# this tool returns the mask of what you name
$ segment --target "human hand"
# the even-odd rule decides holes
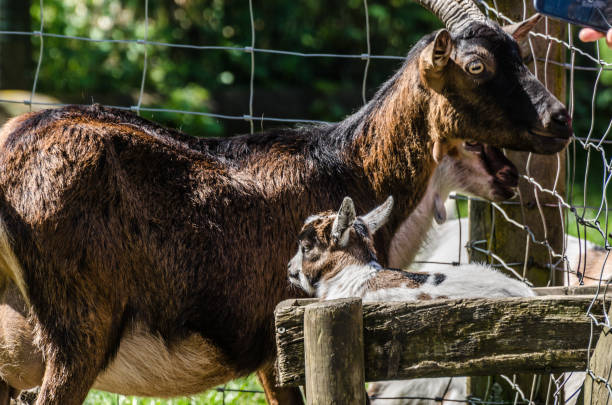
[[[590,28],[583,28],[579,33],[579,38],[584,42],[590,42],[595,41],[605,36],[608,47],[612,49],[612,28],[605,34]]]

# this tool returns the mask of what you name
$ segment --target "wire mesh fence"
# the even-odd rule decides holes
[[[521,194],[517,200],[500,203],[489,203],[492,214],[488,240],[468,240],[467,248],[487,257],[489,263],[500,266],[518,278],[533,285],[526,272],[529,265],[529,250],[538,245],[547,248],[549,259],[547,265],[550,272],[544,285],[598,285],[594,300],[605,294],[611,273],[608,258],[610,248],[609,237],[609,209],[607,199],[607,191],[610,178],[609,151],[606,146],[612,125],[612,104],[601,102],[607,81],[602,79],[610,67],[610,62],[603,60],[601,54],[603,50],[597,44],[590,48],[575,42],[576,27],[567,25],[566,37],[561,38],[548,34],[548,25],[545,33],[531,33],[532,41],[542,40],[565,47],[569,63],[560,63],[548,58],[534,57],[535,64],[553,64],[564,69],[568,80],[567,103],[575,122],[579,120],[589,123],[585,133],[576,132],[572,143],[568,149],[565,163],[559,158],[554,169],[555,177],[552,188],[543,186],[535,175],[530,174],[531,155],[527,158],[522,177],[534,190],[535,200],[530,201]],[[503,385],[514,394],[513,403],[576,403],[581,392],[585,373],[564,373],[560,375],[550,375],[548,379],[537,376],[527,378],[515,375],[494,379],[490,376],[482,401],[496,399],[492,392],[493,385]],[[526,239],[510,241],[524,246],[525,260],[511,262],[496,250],[492,241],[496,226],[511,226],[521,231]],[[575,76],[586,71],[595,72],[589,108],[578,113],[576,108],[575,87]],[[518,220],[506,211],[514,204],[526,208],[530,203],[535,206],[527,207],[538,211],[544,232],[536,236],[534,228],[541,224]],[[554,213],[562,218],[564,239],[561,248],[555,248],[551,241],[555,235],[547,234],[547,222]],[[603,329],[610,326],[607,313],[595,313],[590,309],[586,314],[592,321],[591,346]],[[480,2],[490,16],[501,22],[512,22],[498,8],[495,1]],[[596,375],[589,365],[585,374],[591,375],[596,384],[602,384],[610,393],[609,376]],[[595,125],[596,111],[601,105],[606,122]],[[523,17],[527,17],[527,2],[523,2]],[[538,196],[548,196],[546,203],[541,202]],[[541,389],[546,393],[537,400],[538,393]],[[564,169],[568,176],[563,180]],[[461,218],[456,225],[461,228]],[[546,83],[547,77],[540,77]]]
[[[531,157],[527,159],[522,177],[534,190],[536,197],[530,208],[539,212],[545,236],[533,231],[533,224],[517,220],[507,213],[508,207],[529,205],[522,197],[502,203],[487,203],[493,212],[490,234],[502,223],[517,228],[525,237],[516,243],[524,244],[525,260],[509,260],[494,249],[491,239],[468,240],[465,202],[482,200],[459,195],[454,196],[458,217],[453,224],[459,230],[456,258],[450,260],[427,257],[414,264],[459,265],[468,261],[468,251],[475,251],[487,257],[491,266],[504,269],[516,277],[532,285],[537,284],[527,276],[530,249],[537,245],[545,247],[548,252],[549,284],[561,280],[564,285],[590,284],[600,286],[594,299],[606,293],[612,266],[607,263],[611,245],[609,239],[609,212],[607,192],[612,174],[609,145],[612,141],[609,137],[612,127],[612,100],[609,92],[601,91],[612,82],[612,62],[604,60],[603,49],[597,44],[582,44],[575,41],[576,27],[568,25],[563,39],[548,33],[548,21],[544,33],[531,33],[531,56],[534,64],[553,65],[565,70],[567,81],[567,104],[575,122],[581,122],[585,132],[576,132],[563,161],[558,156],[553,187],[544,187],[530,171]],[[368,0],[362,1],[364,35],[363,53],[315,52],[257,47],[255,8],[252,0],[240,5],[248,8],[250,40],[240,46],[210,45],[153,40],[149,34],[149,14],[155,3],[143,0],[141,6],[144,11],[142,37],[124,39],[91,37],[47,31],[44,0],[39,0],[39,26],[31,31],[0,31],[0,37],[29,37],[38,42],[39,49],[29,97],[22,100],[0,98],[0,103],[21,104],[29,108],[62,106],[64,102],[38,101],[37,94],[50,39],[116,45],[134,45],[141,48],[142,66],[136,102],[109,106],[138,113],[158,113],[201,116],[221,120],[246,121],[251,134],[266,122],[289,124],[319,124],[327,120],[286,116],[255,115],[256,55],[287,56],[299,58],[306,64],[314,58],[350,59],[362,62],[361,81],[358,85],[362,103],[367,101],[368,90],[372,87],[368,80],[372,70],[371,62],[377,60],[402,61],[405,56],[375,54],[372,49]],[[159,47],[203,52],[216,51],[242,53],[249,57],[248,100],[244,113],[208,112],[196,109],[162,108],[148,105],[146,98],[147,81],[151,73],[151,52]],[[555,404],[576,402],[585,373],[567,373],[560,375],[550,375],[548,380],[536,375],[527,382],[517,376],[502,376],[501,380],[514,394],[512,400],[506,400],[495,394],[499,381],[491,380],[484,397],[468,396],[462,399],[446,399],[444,393],[426,396],[371,396],[374,401],[396,400],[498,405],[536,403],[535,394],[544,385],[546,403],[550,400]],[[210,403],[236,403],[263,402],[263,391],[256,387],[223,386],[215,389]],[[556,210],[564,225],[564,242],[560,250],[549,241],[554,235],[546,234],[546,210]],[[590,106],[578,105],[575,95],[575,77],[582,74],[594,75]],[[560,46],[566,51],[567,61],[558,61],[535,54],[533,44],[536,40]],[[504,24],[514,22],[501,12],[495,0],[478,0],[482,8],[491,18]],[[587,313],[592,323],[592,343],[601,330],[611,326],[606,313],[591,313]],[[585,372],[612,394],[612,388],[608,376],[597,375],[588,367]],[[149,403],[137,399],[115,396],[102,399],[111,403]],[[194,398],[174,401],[174,403],[206,403]],[[522,0],[523,18],[529,17],[527,0]],[[236,400],[235,393],[252,397]],[[549,196],[544,203],[537,196]],[[602,117],[608,121],[594,123]],[[561,172],[567,172],[564,181]],[[539,78],[545,83],[547,76]]]

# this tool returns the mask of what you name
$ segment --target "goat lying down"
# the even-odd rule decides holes
[[[364,216],[356,217],[353,200],[346,196],[338,213],[326,212],[311,216],[306,221],[299,235],[299,246],[298,251],[289,263],[288,270],[290,281],[311,295],[325,299],[333,299],[347,297],[360,297],[365,301],[397,301],[445,298],[460,298],[530,296],[535,295],[526,285],[486,266],[478,264],[465,265],[459,270],[455,268],[444,268],[428,272],[412,272],[389,268],[384,268],[378,263],[372,237],[377,229],[385,223],[392,210],[393,198],[389,197],[385,203]]]
[[[524,296],[534,296],[533,291],[523,283],[512,279],[483,265],[476,264],[464,265],[459,269],[449,267],[427,272],[411,272],[394,269],[383,268],[377,261],[372,237],[378,228],[384,224],[392,209],[393,201],[392,196],[382,205],[362,217],[356,217],[354,205],[351,199],[346,197],[338,213],[326,212],[308,217],[300,233],[298,251],[289,263],[288,272],[290,281],[311,295],[325,299],[359,296],[365,301],[389,301],[422,300],[441,298],[470,298]],[[465,398],[465,378],[418,379],[407,381],[390,381],[371,384],[370,395],[385,397],[406,396],[441,397],[447,400]],[[405,399],[394,402],[382,400],[386,404],[408,403]],[[415,404],[418,400],[409,402]]]

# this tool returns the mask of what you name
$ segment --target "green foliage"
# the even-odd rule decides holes
[[[183,49],[157,45],[147,45],[148,60],[143,106],[211,112],[241,116],[247,114],[251,61],[250,54],[242,51]],[[255,115],[305,118],[337,121],[361,104],[360,90],[365,62],[359,59],[311,58],[255,53]],[[135,43],[110,43],[46,37],[38,89],[68,102],[89,103],[93,101],[113,105],[137,105],[142,75],[145,45]],[[360,54],[366,52],[365,17],[362,0],[353,0],[330,8],[327,2],[320,0],[297,2],[269,0],[253,2],[256,47],[313,53],[322,52]],[[149,0],[147,40],[164,43],[215,46],[243,47],[251,45],[251,28],[248,4],[243,1],[225,0],[177,0],[171,1]],[[44,5],[44,32],[97,39],[132,40],[145,38],[144,0],[45,0]],[[433,15],[409,0],[394,0],[388,3],[371,3],[369,7],[371,27],[372,54],[404,55],[423,34],[441,26]],[[156,114],[145,115],[195,134],[208,135],[232,134],[242,129],[241,124],[179,114]],[[368,88],[370,93],[400,65],[398,61],[373,61],[368,76]],[[31,12],[34,30],[40,26],[39,2],[33,2]],[[34,61],[38,60],[39,38],[33,37]]]

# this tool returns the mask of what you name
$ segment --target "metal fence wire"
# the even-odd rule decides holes
[[[363,60],[363,77],[360,84],[362,100],[365,104],[370,61],[377,59],[403,60],[404,56],[371,54],[369,10],[368,0],[363,0],[364,19],[363,23],[366,39],[361,54],[329,53],[307,53],[289,50],[258,48],[252,0],[245,1],[244,7],[249,9],[251,41],[243,46],[213,46],[153,41],[148,38],[149,26],[149,0],[143,0],[144,15],[144,34],[142,38],[124,39],[99,39],[45,31],[45,9],[44,0],[40,0],[40,26],[34,31],[0,31],[3,36],[26,36],[38,38],[40,48],[30,96],[25,100],[0,99],[0,103],[19,103],[29,106],[56,107],[64,104],[36,101],[37,86],[39,82],[41,67],[44,63],[45,41],[50,38],[94,42],[138,44],[143,48],[143,66],[137,102],[133,105],[117,105],[111,106],[140,113],[144,111],[207,116],[222,120],[244,120],[249,122],[251,132],[255,132],[255,122],[320,123],[325,121],[287,117],[254,116],[255,54],[290,55],[308,60],[314,58],[343,58]],[[511,218],[505,211],[509,206],[524,203],[520,200],[490,204],[495,213],[495,222],[505,221],[525,233],[527,250],[531,244],[545,246],[549,252],[551,272],[563,274],[566,284],[571,282],[570,276],[578,282],[590,282],[598,286],[595,299],[605,293],[609,275],[606,264],[610,250],[607,191],[612,175],[612,165],[606,145],[612,143],[612,139],[608,139],[612,128],[612,111],[608,111],[609,121],[603,133],[596,133],[593,123],[596,106],[602,84],[600,80],[604,73],[612,70],[612,63],[603,60],[598,45],[575,44],[573,39],[576,27],[567,25],[567,38],[560,38],[544,33],[531,33],[531,39],[557,44],[565,48],[568,56],[569,63],[562,63],[545,58],[534,58],[534,63],[555,64],[566,70],[568,79],[568,107],[575,121],[591,122],[587,133],[576,133],[567,151],[567,163],[558,158],[557,179],[564,164],[568,169],[566,193],[559,192],[557,180],[552,188],[545,187],[529,174],[529,159],[523,177],[538,192],[554,197],[554,203],[541,203],[536,197],[536,204],[545,225],[543,207],[557,208],[567,228],[574,227],[580,251],[578,266],[567,257],[567,237],[562,250],[555,250],[549,240],[551,235],[539,239],[528,225]],[[151,47],[167,47],[189,49],[203,52],[213,50],[243,52],[250,55],[250,74],[248,108],[242,115],[203,112],[194,110],[167,109],[147,107],[143,100]],[[520,386],[516,376],[501,376],[515,394],[513,401],[503,401],[491,396],[484,398],[471,397],[449,400],[442,395],[385,398],[373,396],[372,399],[407,400],[431,402],[466,403],[481,405],[535,404],[534,395],[540,377],[534,377],[530,384]],[[597,74],[593,85],[590,116],[575,116],[574,76],[576,72],[591,71]],[[492,250],[486,240],[468,241],[469,248],[489,256],[491,265],[505,269],[519,279],[529,283],[525,270],[527,262],[509,262]],[[554,404],[573,403],[580,392],[580,383],[570,392],[567,387],[570,373],[549,376],[547,389]],[[257,389],[245,389],[224,386],[216,388],[218,403],[236,403],[229,397],[235,393],[255,395],[261,400],[264,391]],[[604,257],[596,271],[587,272],[589,249],[585,239],[588,231],[589,238],[597,238]],[[612,325],[606,313],[594,313],[589,309],[586,315],[590,317],[592,324],[591,344],[603,329]],[[499,11],[495,0],[476,0],[487,14],[501,23],[514,22]],[[584,372],[592,376],[596,384],[602,384],[612,395],[612,388],[608,376],[597,375],[588,366]],[[434,260],[428,262],[444,265],[457,265],[468,260],[459,247],[457,261],[439,263]],[[576,159],[581,154],[586,163],[582,180],[576,170]],[[601,166],[601,185],[589,180],[597,166]],[[143,403],[121,397],[117,395],[115,403]],[[527,0],[523,0],[523,17],[527,19]],[[465,196],[455,195],[456,202],[473,199]],[[576,65],[577,56],[583,65]],[[200,403],[191,398],[190,403]]]

